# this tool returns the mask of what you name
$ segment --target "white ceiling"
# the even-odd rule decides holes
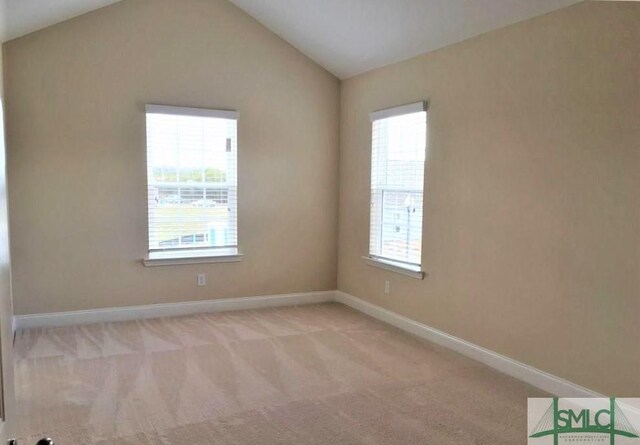
[[[301,51],[337,76],[344,79],[388,64],[407,59],[498,28],[580,2],[581,0],[230,0]]]
[[[230,0],[287,41],[340,78],[345,78],[446,46],[464,39],[576,3],[583,0]],[[0,0],[0,34],[3,41],[12,39],[118,1],[114,0]]]
[[[110,4],[120,0],[0,0],[5,5],[0,5],[0,13],[5,17],[0,17],[0,29],[4,32],[0,35],[2,41],[10,40],[63,21]]]

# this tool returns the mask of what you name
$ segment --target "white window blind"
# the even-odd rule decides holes
[[[229,111],[146,105],[147,139],[148,219],[149,252],[223,249],[228,250],[237,249],[237,113]]]
[[[371,206],[370,221],[370,257],[393,262],[410,269],[419,270],[421,266],[421,257],[423,210],[423,193],[427,132],[427,123],[426,102],[422,102],[371,113],[372,125]]]

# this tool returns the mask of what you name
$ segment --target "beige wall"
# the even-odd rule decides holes
[[[222,0],[127,0],[6,44],[7,124],[15,313],[24,314],[205,299],[336,289],[337,177],[339,110],[339,81],[230,3]],[[233,109],[239,110],[239,242],[246,259],[241,263],[144,268],[140,262],[147,250],[145,139],[145,103]],[[207,288],[196,287],[196,274],[207,272]]]
[[[485,347],[604,393],[632,396],[640,395],[640,200],[640,4],[587,2],[348,80],[342,86],[341,157],[340,162],[339,289]],[[367,266],[360,257],[368,251],[370,141],[369,111],[417,101],[429,98],[429,145],[426,180],[423,264],[429,275],[423,282]],[[384,295],[384,280],[391,280],[391,296]]]
[[[0,396],[3,400],[1,411],[6,422],[0,421],[0,440],[5,441],[12,436],[14,416],[13,410],[14,392],[13,357],[12,353],[13,339],[13,313],[11,291],[11,285],[7,204],[6,156],[5,151],[3,107],[4,103],[4,92],[2,76],[3,68],[3,56],[2,45],[0,42],[0,348],[1,352],[0,363],[1,381]],[[4,5],[0,3],[0,22],[2,19],[2,9]]]

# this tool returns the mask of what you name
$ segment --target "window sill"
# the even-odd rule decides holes
[[[418,268],[419,267],[414,268],[403,264],[371,257],[367,256],[363,256],[363,258],[368,265],[404,275],[410,277],[421,280],[425,278],[426,273]]]
[[[181,252],[151,252],[148,257],[142,260],[145,267],[182,265],[197,264],[218,263],[239,262],[243,260],[243,255],[239,253],[237,249],[219,249],[215,250],[209,250]]]

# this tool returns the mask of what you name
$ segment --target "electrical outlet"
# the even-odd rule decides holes
[[[197,279],[197,283],[199,287],[203,287],[206,286],[206,274],[198,274]]]
[[[384,290],[385,294],[389,295],[390,293],[390,281],[385,281],[385,285]]]

